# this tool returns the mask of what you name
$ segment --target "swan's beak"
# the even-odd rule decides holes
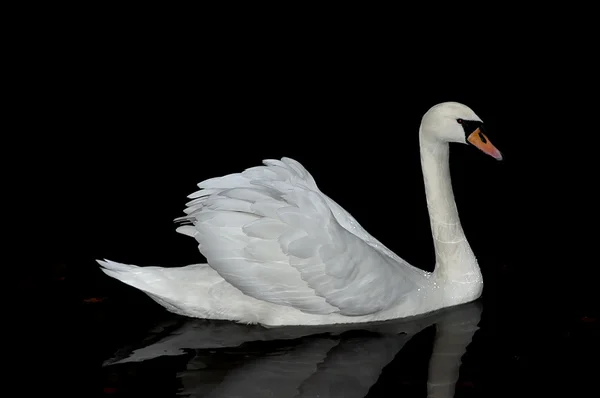
[[[498,160],[502,160],[502,155],[500,151],[493,145],[481,130],[482,129],[478,128],[468,136],[467,141],[488,155],[489,155]]]

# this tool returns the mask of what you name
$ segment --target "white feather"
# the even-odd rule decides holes
[[[264,160],[265,166],[254,167],[241,173],[207,180],[197,184],[202,188],[212,190],[199,207],[197,203],[190,203],[192,220],[201,244],[200,250],[210,264],[223,278],[248,296],[281,305],[286,305],[316,314],[366,315],[385,310],[402,301],[407,293],[415,287],[415,279],[423,275],[413,270],[404,262],[393,259],[342,227],[327,203],[327,198],[318,191],[308,172],[297,161]],[[235,244],[225,237],[222,227],[237,228]],[[338,218],[345,215],[338,211]],[[246,246],[240,251],[240,244]]]

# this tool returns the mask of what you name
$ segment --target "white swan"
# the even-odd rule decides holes
[[[106,274],[143,291],[170,311],[185,316],[261,324],[267,326],[298,325],[318,325],[380,321],[417,315],[475,300],[481,295],[483,284],[481,272],[461,226],[452,190],[449,167],[449,142],[470,143],[497,160],[503,157],[484,134],[482,121],[468,106],[454,102],[445,102],[432,107],[423,116],[419,130],[421,162],[436,257],[435,270],[430,273],[410,265],[365,231],[351,215],[320,191],[308,171],[293,159],[265,160],[264,165],[248,169],[243,172],[210,179],[198,184],[200,190],[192,195],[181,221],[187,223],[176,230],[195,238],[208,264],[196,264],[178,268],[140,267],[108,261],[98,261]]]

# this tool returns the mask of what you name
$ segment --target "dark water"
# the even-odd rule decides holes
[[[466,369],[461,379],[459,370],[478,329],[482,307],[479,302],[405,322],[388,322],[363,326],[354,330],[349,327],[299,327],[267,328],[230,323],[176,318],[168,319],[152,328],[144,338],[122,349],[102,364],[107,392],[119,391],[126,395],[136,396],[161,392],[164,396],[207,397],[364,397],[387,396],[386,392],[393,388],[394,392],[416,396],[453,397],[455,392],[463,396],[471,396],[475,391],[472,377],[473,369]],[[477,364],[467,360],[471,367]]]
[[[495,288],[493,282],[477,302],[410,319],[355,327],[297,327],[269,328],[187,318],[168,313],[141,292],[106,278],[78,279],[76,274],[21,286],[21,297],[32,311],[23,314],[18,327],[19,343],[16,348],[19,359],[13,365],[22,380],[18,382],[27,397],[35,391],[57,391],[62,396],[96,397],[433,397],[546,396],[548,392],[559,392],[570,397],[592,392],[598,368],[598,351],[594,349],[598,336],[597,317],[590,311],[586,316],[579,307],[565,312],[558,306],[542,308],[533,305],[508,285]],[[95,279],[104,285],[93,287]]]

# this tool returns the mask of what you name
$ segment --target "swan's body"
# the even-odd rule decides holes
[[[462,230],[452,191],[449,168],[449,142],[470,142],[494,157],[500,158],[499,153],[481,133],[481,121],[469,107],[455,103],[443,103],[432,108],[424,115],[419,132],[421,160],[436,257],[435,269],[431,273],[415,268],[392,252],[363,229],[351,215],[320,191],[308,171],[300,163],[288,158],[264,161],[264,165],[233,174],[204,181],[199,184],[200,190],[192,195],[185,211],[188,215],[178,220],[190,224],[179,227],[177,231],[195,238],[208,263],[178,268],[139,267],[100,260],[105,273],[141,290],[172,312],[191,317],[228,320],[273,326],[288,325],[314,325],[379,321],[417,315],[475,300],[482,293],[483,283],[479,266]]]

